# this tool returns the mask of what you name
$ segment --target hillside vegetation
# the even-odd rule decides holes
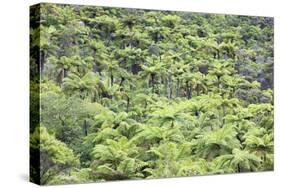
[[[273,170],[273,18],[163,11],[156,11],[71,5],[40,4],[31,8],[31,57],[30,61],[31,75],[30,91],[31,97],[31,125],[30,129],[31,167],[31,181],[42,184],[60,184],[115,180],[158,178],[231,173],[264,171]]]

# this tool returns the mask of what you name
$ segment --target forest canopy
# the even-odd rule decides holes
[[[30,7],[30,146],[31,181],[40,184],[62,184],[117,180],[158,178],[231,173],[268,171],[274,169],[273,132],[273,40],[273,18],[246,16],[165,11],[54,4],[41,4]]]

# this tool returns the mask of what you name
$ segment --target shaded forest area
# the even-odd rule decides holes
[[[273,31],[273,18],[163,11],[156,11],[71,5],[42,4],[31,7],[30,18],[31,27],[30,32],[31,47],[30,68],[30,105],[31,125],[30,129],[31,181],[40,184],[60,184],[115,180],[157,178],[262,171],[273,170]]]

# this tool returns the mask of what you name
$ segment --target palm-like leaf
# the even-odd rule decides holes
[[[222,128],[202,134],[197,136],[197,140],[194,140],[195,148],[196,146],[199,155],[207,159],[207,160],[211,160],[215,157],[219,155],[224,154],[228,152],[233,148],[241,148],[240,143],[237,139],[236,137],[237,133],[234,127],[226,125]]]
[[[63,89],[67,91],[69,93],[75,93],[79,94],[82,98],[84,98],[88,96],[93,97],[97,97],[99,94],[103,89],[103,85],[99,80],[99,76],[92,72],[89,72],[81,78],[79,75],[72,73],[69,74],[68,77],[65,78],[63,82]]]
[[[222,169],[224,169],[229,172],[236,172],[251,171],[255,171],[258,166],[259,166],[260,162],[260,158],[246,150],[242,150],[235,148],[234,150],[233,148],[232,154],[223,155],[216,158],[216,162],[217,168]]]

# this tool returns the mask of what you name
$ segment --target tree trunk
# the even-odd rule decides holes
[[[88,134],[88,130],[86,129],[88,129],[87,125],[87,121],[85,119],[84,121],[83,127],[84,131],[84,135],[87,136]]]
[[[152,93],[154,93],[154,86],[155,74],[151,74],[151,81],[152,89]]]
[[[114,80],[114,79],[112,71],[111,72],[110,77],[111,83],[111,87],[112,87],[114,83],[113,84]]]
[[[170,76],[169,79],[169,90],[170,90],[169,94],[169,98],[172,99],[173,91],[173,85],[172,80],[172,76]]]
[[[225,105],[222,105],[223,114],[224,115],[222,116],[225,117],[226,113]],[[223,122],[223,124],[222,127],[225,123],[225,118],[222,119],[224,120],[222,120]]]
[[[167,93],[169,92],[167,92],[168,86],[167,79],[165,77],[164,82],[164,96],[167,97]]]
[[[126,111],[128,114],[129,110],[130,102],[130,99],[127,95],[127,102]]]
[[[240,172],[241,172],[241,168],[238,162],[237,167],[237,171]]]
[[[187,80],[186,85],[186,97],[189,99],[191,99],[192,97],[191,91],[192,93],[190,86],[189,87],[189,83]]]
[[[180,81],[181,80],[177,79],[177,86],[176,97],[179,97],[179,91],[180,87],[179,89],[180,82],[179,84]]]
[[[63,73],[64,71],[63,75],[64,77],[62,78],[65,78],[68,74],[68,70],[64,68],[63,69]]]
[[[187,93],[188,99],[191,99],[192,97],[192,90],[191,86],[189,82],[187,82]]]
[[[64,77],[64,73],[65,73],[64,69],[62,69],[59,74],[57,79],[57,83],[58,81],[59,85],[63,85],[62,84]]]
[[[121,82],[120,80],[119,88],[122,87],[123,83],[125,80],[125,78],[123,77],[121,77]]]
[[[197,96],[201,95],[200,94],[200,86],[197,84],[196,88]]]
[[[217,76],[218,83],[217,84],[218,89],[220,90],[220,76]]]

